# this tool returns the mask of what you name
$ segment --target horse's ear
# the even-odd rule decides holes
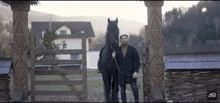
[[[108,18],[108,23],[110,23],[110,18]]]
[[[118,16],[116,19],[116,23],[118,24]]]

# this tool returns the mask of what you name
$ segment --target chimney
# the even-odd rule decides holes
[[[51,20],[50,22],[50,26],[49,30],[51,31]]]
[[[42,38],[44,38],[45,32],[46,31],[42,31]]]
[[[52,18],[52,14],[49,14],[49,29],[51,32],[51,24]]]

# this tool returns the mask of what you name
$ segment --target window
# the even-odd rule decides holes
[[[67,44],[65,43],[63,43],[63,49],[67,48]]]
[[[60,30],[60,35],[66,35],[66,30]]]
[[[86,32],[82,31],[81,30],[81,34],[84,34]]]
[[[79,59],[79,54],[71,54],[71,59]]]

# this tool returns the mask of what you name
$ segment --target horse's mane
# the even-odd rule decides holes
[[[108,19],[108,23],[106,35],[105,46],[100,53],[101,55],[100,54],[101,61],[100,59],[98,66],[99,64],[99,70],[102,71],[103,71],[102,68],[103,70],[108,63],[110,59],[111,57],[112,59],[112,55],[111,55],[114,49],[115,51],[118,47],[119,29],[117,23],[118,25],[118,19],[117,19],[114,21],[110,21],[110,19]],[[115,69],[117,68],[113,68],[111,69]]]
[[[118,25],[118,19],[117,19],[114,21],[110,21],[110,19],[108,19],[108,23],[106,35],[105,46],[105,50],[104,48],[103,52],[101,56],[103,57],[103,62],[107,62],[111,57],[112,49],[113,49],[115,50],[118,46],[118,42],[119,44],[118,39],[119,33],[119,29],[117,23]],[[111,48],[112,47],[114,48]]]
[[[118,22],[116,18],[116,21],[110,21],[108,18],[108,23],[106,35],[105,47],[108,49],[110,49],[111,43],[110,41],[111,37],[111,36],[115,36],[115,37],[118,42],[119,30],[117,23]]]

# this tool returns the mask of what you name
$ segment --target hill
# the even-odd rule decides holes
[[[54,21],[90,21],[92,24],[94,31],[97,36],[101,34],[101,35],[105,34],[107,27],[107,19],[113,17],[97,16],[80,16],[64,17],[52,14],[51,14],[30,10],[28,14],[29,14],[28,20],[28,24],[30,28],[31,26],[31,22],[34,21],[49,21],[51,16],[53,22]],[[138,35],[141,28],[142,27],[146,24],[142,23],[133,20],[129,20],[121,18],[118,18],[119,22],[118,25],[120,30],[120,34],[125,34],[123,33],[132,34],[130,33]],[[11,19],[12,17],[12,12],[10,6],[6,7],[7,6],[0,6],[0,14],[1,14],[7,17],[5,18]],[[116,18],[112,19],[115,20]]]

